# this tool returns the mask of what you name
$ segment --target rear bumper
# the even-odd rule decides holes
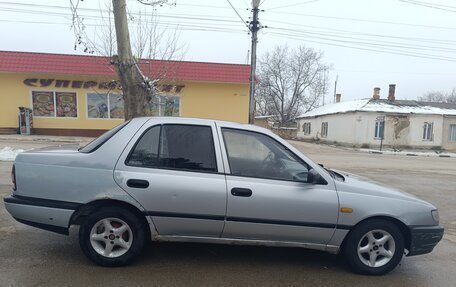
[[[28,197],[16,196],[13,195],[8,197],[4,198],[4,203],[7,210],[17,221],[31,226],[58,233],[68,235],[69,224],[71,219],[71,217],[78,206],[78,204],[59,201],[41,199]]]
[[[444,228],[441,226],[428,226],[424,227],[410,227],[411,235],[411,240],[410,251],[408,255],[409,256],[419,255],[423,254],[430,253],[442,238],[444,233]]]

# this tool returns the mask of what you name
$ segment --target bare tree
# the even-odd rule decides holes
[[[418,98],[418,100],[423,101],[430,102],[451,103],[452,103],[456,104],[456,88],[453,88],[451,92],[446,92],[434,91],[428,92],[422,96]]]
[[[134,17],[128,17],[126,0],[112,0],[112,16],[102,17],[104,24],[101,33],[103,35],[101,44],[87,36],[86,27],[84,23],[84,18],[79,16],[78,9],[81,0],[70,0],[71,7],[73,18],[73,28],[76,38],[76,42],[75,46],[83,46],[84,52],[91,53],[104,54],[111,57],[111,62],[115,67],[122,87],[122,91],[124,102],[125,119],[130,119],[136,117],[147,115],[149,112],[149,101],[158,94],[157,83],[160,79],[159,75],[156,75],[152,78],[146,77],[139,65],[142,56],[147,55],[149,59],[159,54],[162,44],[155,41],[163,41],[163,34],[156,34],[158,22],[150,22],[142,26],[146,22],[145,17],[139,14],[137,22],[141,22],[134,34],[139,42],[135,42],[135,52],[133,52],[130,40],[129,22],[134,21]],[[164,44],[165,50],[162,54],[165,58],[176,54],[178,50],[175,46],[179,35],[175,33],[171,40]],[[154,7],[168,3],[168,0],[138,0],[140,3]],[[160,70],[168,70],[169,64]],[[172,48],[166,45],[174,45]],[[113,19],[114,25],[111,24]],[[159,72],[163,75],[163,71]]]
[[[103,10],[100,5],[100,14],[101,24],[99,27],[95,27],[94,39],[96,39],[93,44],[97,49],[97,54],[110,57],[117,53],[116,44],[116,39],[114,23],[112,6],[110,2],[107,2]]]
[[[290,49],[286,46],[278,46],[271,52],[266,53],[259,61],[258,81],[259,81],[256,94],[257,110],[258,112],[275,116],[276,121],[282,126],[286,123],[294,119],[298,114],[312,109],[319,105],[320,100],[323,95],[328,82],[324,75],[329,68],[328,64],[322,63],[323,53],[313,49],[302,46],[295,49]]]

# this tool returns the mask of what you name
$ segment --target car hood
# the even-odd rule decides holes
[[[341,181],[336,180],[335,182],[338,192],[347,192],[356,193],[379,197],[400,199],[401,200],[412,201],[422,203],[428,205],[430,204],[410,194],[382,184],[371,180],[367,178],[353,174],[348,173],[343,171],[333,170],[343,176],[345,180]]]

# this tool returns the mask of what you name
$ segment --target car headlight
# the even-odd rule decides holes
[[[433,218],[436,223],[439,223],[439,213],[437,209],[436,210],[432,210],[431,213]]]

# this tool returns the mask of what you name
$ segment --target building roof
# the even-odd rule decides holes
[[[117,77],[114,66],[110,62],[110,58],[102,56],[56,54],[25,52],[0,51],[0,72],[15,73],[65,74],[89,76],[94,76]],[[241,83],[245,84],[249,83],[250,65],[201,62],[153,60],[141,59],[138,64],[145,75],[151,77],[159,76],[159,78],[171,80],[234,83]]]
[[[325,105],[305,113],[296,118],[306,118],[322,116],[332,114],[339,114],[351,112],[378,112],[400,114],[423,114],[446,115],[456,115],[456,104],[442,103],[434,103],[410,100],[397,100],[391,101],[384,99],[374,100],[376,99],[362,99]]]

